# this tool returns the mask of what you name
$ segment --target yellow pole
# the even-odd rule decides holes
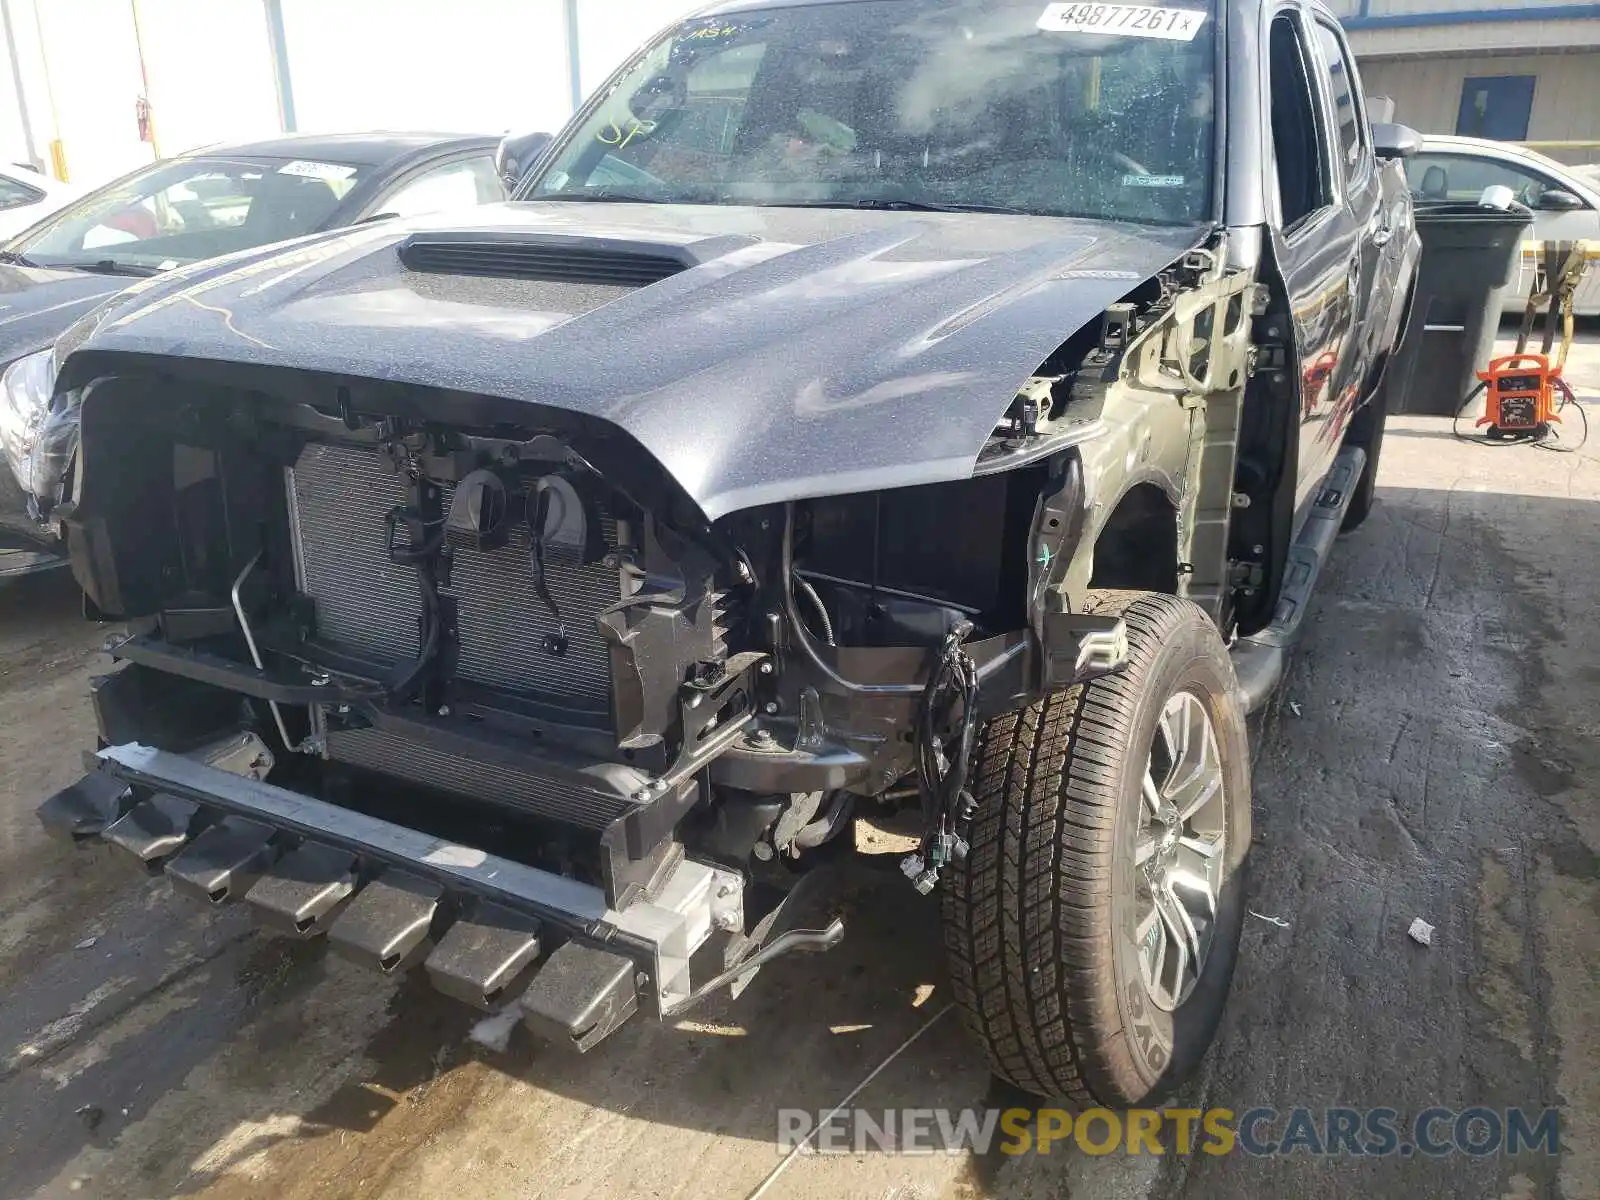
[[[38,0],[31,0],[42,71],[50,115],[52,138],[49,147],[52,170],[56,178],[62,182],[70,182],[64,144],[60,133],[59,118],[49,66],[44,27],[40,17]]]

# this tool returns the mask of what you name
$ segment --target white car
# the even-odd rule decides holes
[[[1529,240],[1590,240],[1600,247],[1600,180],[1539,153],[1512,144],[1458,136],[1424,135],[1422,152],[1405,161],[1409,184],[1418,203],[1446,201],[1475,202],[1489,186],[1504,185],[1536,213]],[[1600,264],[1595,264],[1580,287],[1574,310],[1583,315],[1600,315]],[[1524,259],[1519,276],[1506,295],[1505,312],[1521,312],[1532,287],[1533,265]]]
[[[65,206],[82,194],[80,189],[18,165],[0,162],[0,241],[10,237]]]

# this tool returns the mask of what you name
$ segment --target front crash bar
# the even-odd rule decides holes
[[[680,859],[656,894],[611,909],[602,889],[263,782],[228,773],[180,755],[133,743],[102,749],[93,761],[97,771],[89,777],[193,805],[211,817],[226,815],[305,839],[304,846],[335,854],[342,852],[380,869],[392,868],[449,892],[466,894],[566,933],[575,956],[551,958],[557,969],[543,972],[527,995],[531,1024],[539,1005],[560,1011],[571,1007],[573,988],[562,983],[573,966],[581,980],[595,964],[631,962],[634,968],[604,982],[607,1001],[641,988],[646,1010],[663,1018],[698,992],[691,977],[690,959],[716,928],[740,928],[741,886],[737,876],[706,864]],[[620,1004],[604,1026],[607,1033],[634,1009]],[[583,1050],[599,1038],[590,1033],[572,1039]],[[356,900],[371,869],[357,872]],[[544,973],[555,977],[543,994],[537,990]]]
[[[358,704],[382,699],[386,691],[379,683],[351,683],[335,678],[317,685],[302,674],[292,677],[246,665],[231,659],[140,634],[110,639],[105,648],[112,657],[272,703],[292,705],[337,704]]]
[[[125,784],[178,797],[435,878],[451,886],[551,922],[585,938],[603,942],[629,939],[607,921],[608,909],[601,889],[328,803],[273,785],[210,767],[183,756],[135,744],[107,748],[96,755],[102,773]]]

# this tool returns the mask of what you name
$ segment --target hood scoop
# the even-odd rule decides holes
[[[481,233],[415,234],[399,245],[400,261],[410,270],[424,273],[636,288],[648,287],[689,269],[703,260],[690,246],[660,245],[585,238],[531,238],[526,235],[500,235]]]

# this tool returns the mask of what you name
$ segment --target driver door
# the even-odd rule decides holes
[[[1300,410],[1294,529],[1298,528],[1336,454],[1344,424],[1339,420],[1360,380],[1356,332],[1366,268],[1359,216],[1347,203],[1347,171],[1344,156],[1336,156],[1324,94],[1313,19],[1296,4],[1282,4],[1270,26],[1270,58],[1276,211],[1272,224],[1273,252],[1284,282],[1292,318]]]

